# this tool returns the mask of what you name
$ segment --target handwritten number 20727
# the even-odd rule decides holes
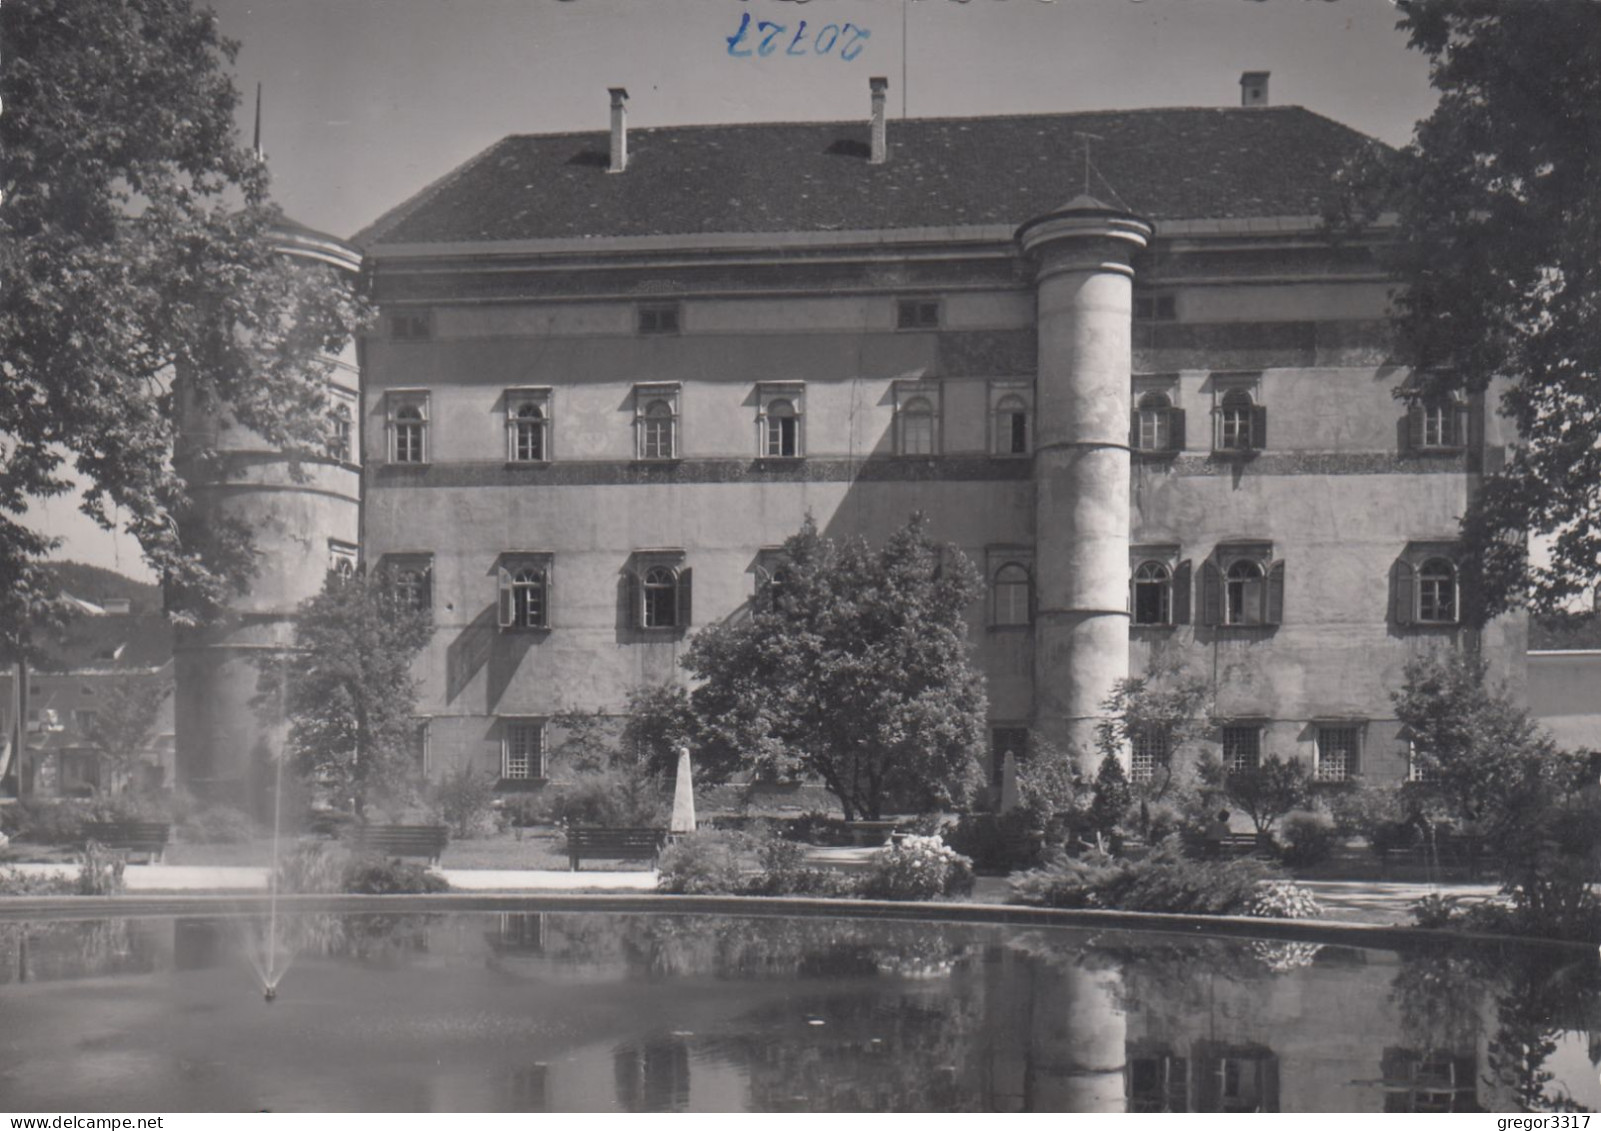
[[[852,23],[823,25],[812,37],[807,35],[808,21],[801,19],[792,37],[787,25],[764,20],[756,21],[753,31],[750,13],[743,13],[738,31],[727,38],[729,56],[737,57],[767,57],[775,54],[783,46],[783,54],[790,56],[827,56],[838,46],[838,57],[850,62],[860,55],[871,32]]]

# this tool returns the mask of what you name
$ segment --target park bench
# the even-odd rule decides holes
[[[850,833],[853,847],[877,847],[885,845],[897,832],[898,822],[891,820],[857,820],[846,822],[846,827]]]
[[[85,825],[84,842],[94,842],[104,847],[123,851],[144,853],[148,863],[160,863],[164,856],[170,833],[170,825],[164,822],[138,821],[95,822]]]
[[[572,827],[567,830],[567,848],[571,871],[579,871],[581,859],[650,860],[653,866],[667,839],[667,831],[659,828],[630,828]]]
[[[1271,841],[1263,839],[1255,833],[1232,833],[1221,839],[1218,845],[1220,858],[1229,859],[1256,856],[1269,857],[1273,855]]]
[[[350,843],[359,851],[372,852],[388,857],[423,857],[432,865],[437,865],[449,840],[447,827],[443,825],[368,824],[353,826],[347,834]]]
[[[1441,838],[1433,847],[1424,842],[1405,846],[1385,847],[1379,851],[1381,878],[1388,876],[1395,865],[1411,865],[1416,867],[1465,872],[1469,880],[1478,881],[1487,873],[1494,875],[1499,871],[1500,859],[1486,848],[1481,837],[1458,836]]]

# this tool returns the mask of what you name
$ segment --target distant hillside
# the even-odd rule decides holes
[[[47,567],[61,590],[81,599],[98,604],[109,598],[127,598],[131,604],[131,613],[158,613],[162,608],[162,598],[159,586],[134,580],[107,569],[79,562],[65,561],[48,563]]]

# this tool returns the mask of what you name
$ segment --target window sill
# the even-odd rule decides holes
[[[1467,452],[1468,448],[1462,445],[1444,445],[1438,446],[1427,445],[1403,449],[1400,454],[1404,456],[1422,457],[1441,456],[1446,457],[1463,455]]]
[[[552,461],[548,459],[543,459],[539,460],[507,460],[504,465],[508,468],[541,468],[548,467]]]
[[[783,466],[803,464],[807,458],[803,455],[791,455],[787,456],[771,455],[759,455],[757,459],[758,464],[766,466]]]
[[[1135,447],[1131,449],[1131,454],[1137,458],[1155,461],[1175,459],[1183,454],[1184,450],[1177,448],[1147,449]]]
[[[500,625],[497,630],[503,635],[534,635],[541,636],[548,635],[551,630],[549,625],[530,626],[522,625]]]
[[[1130,627],[1131,631],[1151,633],[1170,633],[1179,626],[1173,623],[1139,623],[1131,621]]]
[[[1026,460],[1032,458],[1033,452],[991,452],[989,458],[1003,460]]]
[[[1241,449],[1213,449],[1210,454],[1211,459],[1222,462],[1232,462],[1247,461],[1255,458],[1264,450],[1259,448],[1245,448]]]
[[[654,466],[674,466],[681,462],[682,457],[676,456],[666,457],[635,457],[633,463],[637,465]]]
[[[531,792],[543,789],[549,782],[549,778],[544,776],[537,777],[517,778],[500,777],[495,783],[494,790],[498,793],[508,793]]]

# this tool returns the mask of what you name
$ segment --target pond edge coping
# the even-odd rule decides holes
[[[658,914],[721,914],[745,917],[823,917],[1023,926],[1118,929],[1190,936],[1265,939],[1397,950],[1422,949],[1463,944],[1526,946],[1592,952],[1596,943],[1382,924],[1090,909],[1041,908],[1024,905],[761,896],[576,893],[553,894],[464,892],[396,895],[286,894],[278,896],[279,910],[304,913],[399,913],[597,911]],[[83,920],[116,917],[163,917],[194,914],[217,916],[264,914],[271,900],[266,894],[163,894],[112,895],[0,896],[0,923],[42,918]]]

